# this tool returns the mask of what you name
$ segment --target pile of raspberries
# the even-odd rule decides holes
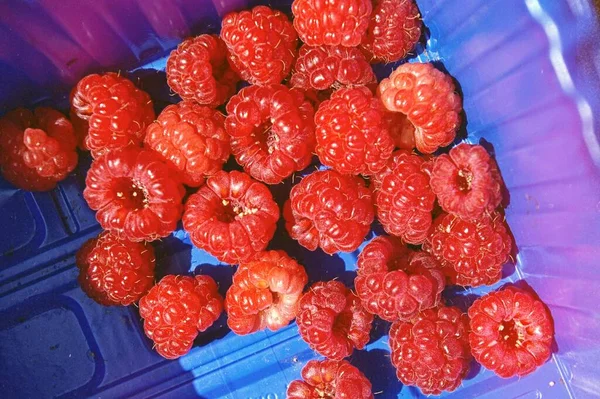
[[[72,90],[70,118],[50,108],[11,111],[0,120],[0,166],[5,179],[17,187],[32,191],[49,191],[75,169],[80,151],[89,151],[93,158],[83,195],[104,231],[84,245],[76,256],[81,288],[102,306],[138,304],[145,332],[161,356],[172,360],[188,353],[198,334],[208,329],[225,310],[229,328],[238,335],[283,328],[295,319],[301,338],[325,360],[307,362],[301,380],[290,383],[287,398],[374,398],[370,381],[345,359],[368,344],[375,316],[391,323],[389,333],[390,359],[401,382],[435,395],[458,388],[474,359],[501,377],[525,376],[550,358],[554,329],[549,311],[530,289],[511,284],[477,299],[466,313],[445,303],[442,294],[447,285],[474,287],[498,283],[512,250],[512,239],[501,208],[504,186],[497,164],[482,145],[461,143],[449,149],[462,123],[462,104],[453,79],[430,63],[403,63],[378,83],[370,64],[396,62],[409,56],[421,38],[422,22],[414,0],[355,0],[351,8],[334,1],[294,0],[292,17],[264,5],[224,16],[220,36],[205,34],[187,39],[171,52],[166,66],[167,84],[182,99],[156,115],[149,95],[119,73],[86,75]],[[181,221],[194,246],[237,268],[224,299],[210,275],[167,276],[155,284],[154,241],[170,235]],[[357,252],[376,222],[386,231],[360,249],[353,289],[337,281],[319,281],[309,287],[306,269],[281,248],[267,250],[282,214],[289,236],[310,251]],[[268,186],[292,180],[295,174],[302,176],[283,204],[275,201]],[[241,170],[222,169],[232,154]],[[241,80],[250,84],[237,90]]]

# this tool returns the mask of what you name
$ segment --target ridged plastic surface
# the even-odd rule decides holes
[[[467,118],[468,142],[486,142],[495,154],[511,196],[506,215],[518,247],[515,265],[507,265],[503,283],[524,278],[551,308],[557,330],[553,359],[531,376],[504,380],[476,367],[458,391],[443,396],[449,398],[600,398],[600,297],[600,145],[600,102],[598,26],[591,5],[583,0],[417,0],[429,34],[426,48],[420,47],[412,61],[437,61],[460,82]],[[275,333],[265,332],[238,338],[227,329],[224,317],[198,338],[191,353],[176,361],[166,361],[153,352],[151,342],[144,336],[137,308],[104,308],[87,298],[77,286],[74,254],[83,242],[100,231],[81,194],[89,160],[82,161],[78,171],[50,193],[32,194],[16,190],[0,179],[0,398],[86,397],[283,399],[287,384],[300,376],[301,367],[316,355],[301,340],[294,324]],[[136,68],[132,75],[154,97],[158,108],[177,100],[170,96],[164,77],[165,54],[187,35],[217,31],[222,16],[230,10],[246,8],[261,2],[236,0],[154,0],[89,1],[11,0],[0,3],[0,115],[15,106],[45,104],[65,107],[69,89],[86,72]],[[234,270],[192,246],[182,229],[156,246],[159,277],[169,273],[208,273],[219,282],[224,295]],[[419,391],[399,384],[390,363],[386,323],[377,322],[368,349],[356,352],[350,360],[371,379],[376,398],[421,398]],[[271,247],[285,249],[306,266],[311,282],[337,277],[351,284],[357,253],[337,257],[306,251],[279,233]],[[456,304],[465,307],[485,290],[454,290],[448,293]],[[282,203],[290,184],[276,186],[275,197]],[[288,12],[290,0],[271,3]],[[390,66],[379,68],[380,77],[392,71]]]

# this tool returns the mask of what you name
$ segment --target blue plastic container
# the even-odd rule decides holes
[[[458,391],[443,396],[449,398],[600,398],[600,289],[600,118],[599,41],[595,12],[586,0],[417,0],[429,33],[427,44],[412,61],[437,61],[459,81],[467,117],[468,142],[486,141],[494,151],[511,195],[506,214],[518,247],[515,265],[508,265],[502,283],[524,279],[551,308],[556,328],[556,343],[551,360],[531,376],[503,380],[476,366]],[[192,352],[175,362],[158,357],[145,335],[136,308],[101,307],[85,296],[77,285],[74,255],[83,242],[101,231],[82,197],[87,159],[77,171],[52,192],[36,194],[21,191],[0,180],[0,398],[92,397],[99,398],[137,397],[283,399],[287,384],[298,377],[305,362],[316,357],[298,335],[295,324],[276,332],[262,332],[239,338],[227,329],[224,317],[198,338]],[[218,30],[223,14],[262,3],[242,0],[9,0],[0,2],[0,114],[18,106],[52,105],[68,109],[68,90],[86,73],[119,69],[134,71],[132,75],[154,97],[158,109],[177,99],[170,97],[163,72],[167,53],[185,36]],[[219,281],[223,295],[230,283],[233,270],[192,246],[182,229],[157,245],[159,278],[168,273],[206,272]],[[418,390],[399,384],[389,360],[386,323],[378,322],[367,350],[356,352],[350,360],[371,379],[376,398],[422,398]],[[271,246],[286,249],[307,267],[311,282],[336,277],[351,284],[357,253],[331,257],[318,252],[310,253],[279,234]],[[464,307],[486,289],[448,292],[454,303]],[[273,7],[288,11],[291,0],[270,2]],[[276,196],[281,202],[290,186],[277,186]],[[390,66],[377,71],[383,76],[391,71]]]

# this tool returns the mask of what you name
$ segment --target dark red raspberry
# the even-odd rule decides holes
[[[227,290],[225,305],[228,316],[228,325],[235,334],[242,335],[249,334],[267,328],[274,331],[286,326],[295,318],[299,300],[308,278],[304,268],[283,251],[267,251],[258,254],[253,260],[247,263],[242,263],[234,274],[232,286]]]
[[[344,360],[338,361],[325,359],[321,361],[313,360],[308,361],[302,370],[302,380],[296,380],[291,382],[287,390],[287,399],[374,399],[371,383],[360,370],[353,366],[348,362]]]
[[[454,214],[465,220],[476,220],[482,217],[484,213],[491,213],[497,208],[502,199],[502,180],[495,161],[482,146],[465,144],[463,143],[451,149],[449,154],[444,154],[434,159],[431,175],[431,188],[437,196],[440,205],[446,212]]]
[[[95,238],[87,241],[77,253],[76,262],[77,266],[80,270],[78,279],[81,287],[86,294],[97,302],[106,306],[115,305],[127,306],[135,302],[148,292],[154,283],[155,256],[153,247],[147,243],[138,243],[123,239],[105,231]]]
[[[182,221],[184,228],[189,234],[194,245],[208,252],[222,262],[236,264],[249,261],[255,254],[265,249],[274,234],[279,216],[279,209],[267,187],[244,173],[236,171],[228,172],[220,171],[208,178],[206,185],[201,188],[187,200]]]
[[[176,49],[171,52],[166,65],[167,82],[171,89],[184,100],[194,101],[204,105],[215,106],[225,103],[235,92],[239,78],[229,65],[227,58],[228,52],[226,45],[217,35],[202,34],[196,37],[187,39],[180,43]]]
[[[378,94],[386,108],[391,111],[403,114],[414,127],[414,140],[417,149],[424,153],[432,153],[441,147],[449,145],[454,139],[461,122],[462,102],[455,90],[455,86],[450,76],[438,70],[431,63],[405,63],[397,68],[388,78],[382,80],[378,88]],[[403,139],[404,143],[410,139]]]
[[[177,104],[167,106],[158,117],[157,121],[150,124],[147,129],[144,145],[160,155],[172,168],[181,172],[181,178],[184,184],[194,187],[202,185],[206,176],[210,176],[222,169],[230,154],[229,140],[224,127],[225,116],[220,112],[205,106],[199,105],[191,101],[183,101]]]
[[[127,147],[122,149],[111,151],[95,160],[90,167],[86,179],[86,186],[83,195],[91,209],[98,211],[96,217],[102,227],[132,241],[151,241],[168,235],[175,230],[183,209],[182,200],[185,191],[178,177],[155,153],[135,147]]]
[[[265,6],[256,6],[251,11],[232,12],[224,17],[220,34],[230,51],[229,60],[233,69],[237,71],[242,78],[252,84],[265,85],[279,83],[288,76],[297,53],[297,35],[287,16],[281,12]]]
[[[475,222],[465,221],[453,215],[443,213],[435,219],[428,238],[423,244],[423,249],[432,254],[440,263],[443,271],[453,284],[464,286],[492,285],[501,279],[502,267],[509,259],[512,243],[507,226],[502,216],[496,213],[486,216]]]
[[[223,310],[223,299],[218,292],[217,283],[208,275],[184,276],[167,275],[144,296],[140,299],[139,306],[140,315],[144,320],[144,330],[146,334],[154,343],[154,347],[159,354],[168,359],[175,359],[189,352],[198,333],[206,330],[218,319]]]
[[[391,358],[399,379],[403,384],[417,386],[426,395],[438,395],[445,391],[450,392],[455,390],[461,383],[468,371],[471,358],[468,339],[469,325],[468,317],[455,307],[440,307],[423,311],[410,321],[399,321],[392,324],[389,334],[389,342],[392,353]]]
[[[551,355],[551,349],[554,333],[552,318],[546,306],[531,293],[513,286],[509,286],[498,291],[490,293],[481,298],[477,299],[469,309],[470,324],[471,330],[469,337],[473,356],[480,364],[494,372],[502,378],[509,378],[517,375],[521,377],[531,373],[547,361]]]
[[[290,175],[307,167],[311,162],[315,144],[314,131],[314,111],[312,106],[300,91],[278,84],[267,86],[251,86],[243,89],[228,102],[227,109],[226,130],[231,140],[231,149],[238,163],[253,177],[268,184],[277,184]]]
[[[76,139],[72,125],[64,115],[54,109],[41,107],[35,109],[34,113],[25,109],[17,109],[6,114],[0,121],[0,170],[7,181],[19,188],[30,191],[48,191],[55,187],[57,182],[62,181],[77,166],[78,156],[76,150]]]
[[[334,92],[330,99],[321,103],[315,115],[316,126],[315,131],[317,143],[316,152],[323,164],[331,167],[343,174],[356,174],[371,175],[378,172],[384,168],[394,149],[394,144],[389,133],[387,124],[384,118],[384,110],[379,101],[365,86],[351,88],[343,88]]]
[[[144,138],[146,127],[154,120],[155,116],[151,99],[147,93],[135,87],[131,81],[114,73],[107,73],[102,75],[92,74],[81,79],[71,93],[71,117],[82,148],[91,150],[92,156],[97,157],[109,151],[131,145],[140,145]]]
[[[368,85],[376,82],[376,78],[368,61],[359,49],[340,46],[326,46],[312,47],[304,45],[300,48],[291,79],[291,86],[305,90],[326,90],[332,88],[339,88],[343,86]]]
[[[338,252],[351,252],[357,249],[363,241],[369,230],[374,218],[374,212],[372,198],[370,189],[366,187],[363,180],[357,177],[343,175],[333,170],[315,171],[304,178],[290,191],[290,199],[284,204],[284,214],[287,230],[292,238],[296,240],[303,246],[312,251],[319,247],[326,253],[331,254]]]
[[[371,15],[369,25],[366,36],[363,39],[361,46],[371,58],[372,62],[382,62],[387,63],[399,61],[407,56],[409,52],[413,50],[420,37],[422,24],[419,11],[414,0],[373,0],[373,12]]]
[[[414,252],[406,248],[397,238],[380,236],[372,240],[362,251],[358,258],[358,275],[355,280],[355,289],[366,310],[388,321],[409,320],[423,310],[437,306],[441,299],[441,293],[445,286],[445,279],[437,261],[424,252]]]
[[[430,164],[420,156],[412,154],[407,151],[401,150],[394,153],[386,168],[375,177],[375,201],[377,217],[387,233],[400,237],[406,242],[412,244],[421,244],[426,238],[432,223],[432,212],[436,198],[429,184],[429,172]]]
[[[360,300],[353,291],[347,288],[340,281],[327,281],[314,284],[300,301],[297,318],[298,329],[303,340],[308,343],[311,348],[321,355],[334,360],[340,360],[351,355],[354,349],[363,349],[369,341],[371,328],[374,317],[363,308]]]
[[[303,42],[310,46],[319,46],[323,45],[332,46],[342,45],[348,47],[355,47],[359,45],[367,30],[372,9],[371,0],[344,0],[340,1],[324,0],[294,0],[292,6],[294,28]]]

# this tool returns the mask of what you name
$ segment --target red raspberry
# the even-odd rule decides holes
[[[392,112],[385,112],[385,119],[388,124],[389,133],[397,148],[412,151],[415,147],[415,126],[408,120],[406,116],[400,113]]]
[[[372,175],[384,168],[394,149],[394,144],[389,134],[388,126],[384,118],[384,110],[379,101],[365,86],[352,88],[343,88],[334,92],[330,99],[321,103],[315,115],[317,147],[316,152],[323,164],[331,167],[343,174],[355,174]]]
[[[304,268],[283,251],[267,251],[259,254],[251,261],[247,263],[242,263],[234,274],[232,286],[227,290],[225,305],[228,316],[228,325],[235,334],[242,335],[249,334],[267,328],[274,331],[286,326],[295,318],[299,300],[308,278]]]
[[[196,37],[187,39],[180,43],[177,48],[171,52],[166,65],[167,82],[170,88],[184,100],[194,101],[200,104],[212,106],[217,106],[226,102],[235,92],[239,78],[229,65],[227,60],[228,52],[226,45],[217,35],[202,34]]]
[[[224,128],[225,117],[222,113],[205,106],[199,105],[191,101],[183,101],[177,104],[167,106],[158,117],[158,120],[150,124],[147,129],[144,145],[154,151],[173,168],[181,172],[181,178],[184,184],[194,187],[202,185],[206,176],[211,175],[222,169],[230,154],[229,139]]]
[[[162,356],[168,359],[175,359],[185,354],[191,349],[193,342],[197,335],[210,327],[219,317],[223,310],[223,299],[218,292],[217,283],[208,275],[184,276],[167,275],[144,296],[140,299],[139,306],[140,315],[144,320],[144,330],[146,334],[154,343],[156,351]]]
[[[48,191],[55,187],[57,182],[62,181],[77,166],[78,156],[76,150],[76,140],[72,125],[64,115],[53,109],[40,107],[35,109],[34,113],[25,109],[17,109],[6,114],[0,121],[0,169],[5,179],[17,187],[29,191]]]
[[[437,196],[440,205],[446,212],[454,214],[465,220],[476,220],[482,217],[484,213],[492,213],[502,200],[502,181],[496,163],[482,146],[465,144],[463,143],[451,149],[448,155],[444,154],[434,159],[431,177],[431,188]]]
[[[359,49],[340,46],[328,46],[312,47],[304,45],[300,48],[291,79],[291,86],[306,90],[326,90],[332,88],[339,88],[343,86],[364,85],[376,83],[376,78],[368,62],[363,54]]]
[[[154,120],[155,116],[151,99],[147,93],[135,87],[131,81],[114,73],[107,73],[102,75],[92,74],[81,79],[71,93],[71,117],[83,148],[91,150],[92,156],[97,157],[109,151],[131,145],[140,145],[144,138],[146,127]]]
[[[372,386],[370,382],[361,371],[344,360],[338,361],[325,359],[321,361],[313,360],[308,361],[302,370],[302,376],[303,380],[296,380],[291,382],[287,390],[287,399],[311,399],[315,398],[348,399],[374,399],[372,392]]]
[[[373,0],[373,12],[370,18],[369,26],[366,35],[363,39],[361,46],[371,58],[373,62],[382,62],[387,63],[399,61],[407,56],[409,52],[413,50],[420,37],[422,23],[419,11],[414,0]]]
[[[521,377],[531,373],[547,361],[551,354],[551,348],[554,332],[552,319],[549,311],[543,302],[537,299],[530,293],[512,285],[498,291],[490,293],[481,298],[477,299],[469,309],[471,331],[469,337],[472,353],[475,359],[485,367],[493,371],[502,378],[509,378],[517,375]]]
[[[435,219],[428,238],[423,244],[423,249],[432,254],[440,263],[443,271],[453,284],[464,286],[492,285],[501,279],[502,267],[508,260],[511,250],[511,238],[502,216],[496,213],[485,217],[475,222],[466,221],[452,215],[443,213]]]
[[[338,252],[352,252],[359,247],[369,230],[374,218],[373,204],[370,190],[364,185],[364,181],[357,177],[342,175],[338,172],[331,170],[312,172],[291,189],[289,200],[284,204],[284,214],[287,230],[292,238],[296,240],[303,246],[312,251],[319,247],[326,253],[331,254]]]
[[[233,12],[225,16],[222,22],[221,36],[230,51],[229,58],[230,63],[243,79],[253,84],[264,85],[279,83],[288,76],[297,53],[297,35],[291,23],[285,14],[265,6],[256,6],[250,11]]]
[[[311,162],[314,149],[314,114],[313,107],[300,91],[277,84],[268,86],[251,86],[243,89],[228,102],[227,109],[226,130],[230,137],[232,151],[238,163],[253,177],[268,184],[279,183],[294,172],[306,168]]]
[[[292,9],[294,17],[294,26],[301,40],[309,46],[318,46],[322,45],[335,46],[340,45],[348,47],[355,47],[359,45],[367,30],[372,9],[371,0],[344,0],[340,1],[332,0],[293,0]]]
[[[450,392],[455,390],[461,383],[468,371],[471,358],[468,339],[469,325],[468,317],[455,307],[440,306],[439,308],[425,310],[416,317],[410,321],[399,321],[392,324],[389,334],[392,364],[397,368],[397,375],[402,384],[417,386],[426,395],[438,395],[445,391]]]
[[[98,211],[96,217],[103,229],[115,232],[132,241],[151,241],[168,235],[175,230],[183,209],[182,200],[185,191],[179,179],[173,175],[172,171],[155,153],[135,147],[127,147],[119,150],[111,151],[95,160],[90,167],[86,179],[86,187],[83,194],[90,208]]]
[[[363,249],[358,258],[358,275],[355,280],[355,288],[366,310],[388,321],[409,320],[422,311],[436,306],[440,303],[441,295],[445,285],[445,279],[437,261],[424,252],[414,252],[405,247],[397,238],[380,236],[374,239]]]
[[[400,150],[394,153],[387,167],[375,177],[375,201],[377,217],[387,233],[400,237],[406,242],[412,244],[421,244],[426,238],[432,223],[432,211],[434,207],[435,197],[429,185],[429,163],[422,158],[407,151]]]
[[[153,247],[147,243],[138,243],[123,239],[105,231],[95,238],[87,241],[77,253],[76,262],[77,266],[80,270],[78,279],[81,287],[86,294],[97,302],[106,306],[115,305],[127,306],[135,302],[148,292],[154,283],[155,256]]]
[[[267,187],[244,173],[236,171],[228,172],[220,171],[208,178],[206,185],[201,188],[187,200],[182,221],[184,228],[189,234],[194,245],[206,251],[221,261],[232,264],[236,264],[249,261],[256,253],[265,249],[274,234],[279,216],[279,209]]]
[[[414,139],[417,149],[424,153],[432,153],[441,147],[447,146],[453,141],[460,126],[462,107],[461,99],[455,92],[455,87],[451,77],[438,70],[431,63],[407,63],[400,66],[386,79],[382,80],[378,88],[378,94],[384,105],[389,111],[398,112],[406,116],[408,120],[414,127]]]
[[[345,287],[341,282],[335,281],[315,283],[300,301],[297,318],[298,329],[303,340],[308,343],[311,348],[321,355],[334,360],[340,360],[351,355],[354,349],[363,349],[369,341],[371,328],[374,317],[363,308],[360,300],[353,291]]]

